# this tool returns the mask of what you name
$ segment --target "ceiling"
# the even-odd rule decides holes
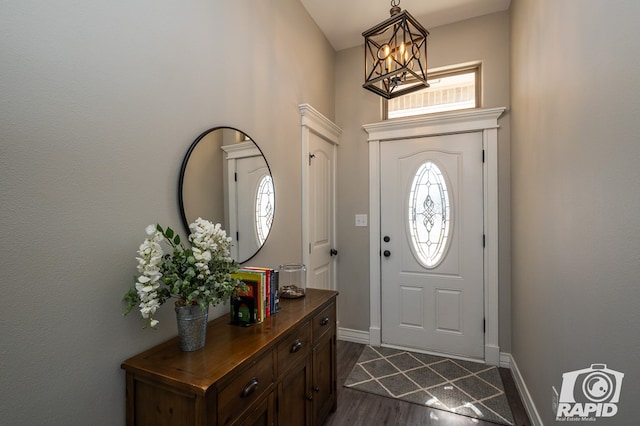
[[[363,44],[362,32],[389,18],[390,0],[300,0],[308,12],[323,32],[336,51],[356,46]],[[508,10],[511,0],[401,0],[400,5],[401,9],[406,10],[427,29],[491,13]]]

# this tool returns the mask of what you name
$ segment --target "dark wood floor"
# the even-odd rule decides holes
[[[484,426],[495,424],[415,404],[375,395],[343,387],[345,381],[363,350],[365,345],[350,342],[338,341],[337,345],[338,407],[336,412],[330,415],[324,426],[393,425],[401,426],[426,425],[467,425]],[[518,393],[510,371],[504,368],[499,368],[515,421],[517,426],[531,426],[530,422]]]

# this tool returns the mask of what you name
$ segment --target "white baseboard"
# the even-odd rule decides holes
[[[499,366],[503,368],[506,368],[511,369],[511,354],[502,352],[500,352],[499,359]]]
[[[499,346],[491,345],[485,345],[485,357],[484,361],[489,365],[499,366],[500,361],[500,357],[501,353],[500,354]]]
[[[370,337],[368,332],[364,331],[344,328],[338,327],[337,334],[337,338],[340,340],[346,341],[363,344],[370,344]]]
[[[501,353],[500,360],[501,367],[503,363],[508,364],[513,376],[515,383],[528,415],[531,421],[534,426],[543,426],[543,423],[533,401],[522,376],[512,355],[507,353]]]

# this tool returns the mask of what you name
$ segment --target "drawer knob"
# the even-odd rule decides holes
[[[254,377],[245,385],[242,391],[241,396],[243,398],[251,396],[257,389],[258,387],[258,382],[257,378]]]
[[[320,325],[323,326],[327,325],[329,322],[329,318],[330,317],[326,316],[322,318],[320,322]]]
[[[295,353],[299,351],[302,347],[303,345],[300,339],[296,339],[292,346],[290,350],[290,353]]]
[[[317,386],[312,389],[317,393],[320,391],[320,387]]]
[[[314,395],[310,394],[307,396],[307,400],[311,401],[313,400],[313,396]]]

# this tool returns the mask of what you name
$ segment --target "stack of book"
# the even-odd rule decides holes
[[[278,277],[278,271],[270,268],[256,267],[244,267],[231,276],[240,280],[247,286],[247,291],[238,294],[238,297],[232,298],[231,303],[230,315],[232,324],[243,326],[248,326],[254,323],[262,323],[265,319],[274,314],[280,309],[279,300]]]

